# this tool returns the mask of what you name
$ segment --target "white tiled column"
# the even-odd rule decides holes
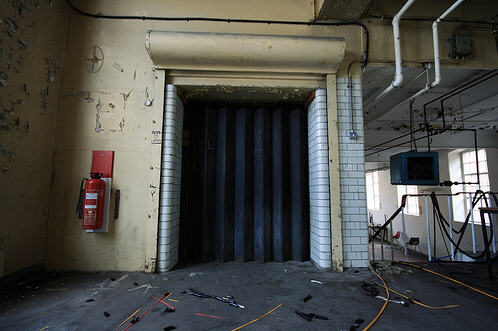
[[[331,268],[331,241],[330,206],[329,183],[328,148],[327,104],[326,90],[320,89],[315,92],[315,98],[308,108],[308,137],[309,159],[309,186],[310,208],[310,257],[314,264],[321,268]]]
[[[179,232],[180,210],[181,174],[182,148],[183,124],[183,104],[176,91],[176,86],[167,84],[165,94],[165,105],[163,126],[162,147],[160,202],[158,234],[158,272],[164,272],[170,270],[178,261]]]
[[[352,79],[354,122],[354,129],[357,134],[357,139],[350,139],[349,135],[351,128],[350,92],[348,85],[347,78],[337,78],[337,85],[338,116],[339,138],[340,184],[343,244],[344,260],[344,267],[367,267],[369,262],[368,249],[367,213],[364,162],[364,137],[361,86],[361,79]]]

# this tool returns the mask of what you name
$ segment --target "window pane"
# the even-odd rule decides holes
[[[482,161],[480,158],[479,163],[479,172],[482,173],[487,173],[488,171],[487,165],[487,161]]]
[[[482,174],[479,176],[480,178],[481,189],[483,189],[483,187],[485,187],[489,188],[489,178],[487,174]]]
[[[478,155],[479,161],[485,161],[486,159],[486,153],[484,149],[482,149],[478,151]]]
[[[477,173],[477,168],[475,162],[471,163],[464,163],[464,174],[470,174]]]
[[[462,154],[462,158],[464,163],[467,163],[472,162],[472,157],[471,159],[472,155],[471,156],[472,152],[466,152]]]

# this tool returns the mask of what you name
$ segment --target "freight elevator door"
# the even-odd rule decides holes
[[[187,106],[184,121],[184,140],[183,147],[179,262],[236,261],[284,261],[289,260],[304,261],[309,259],[309,224],[307,116],[305,110],[300,108],[214,107],[203,105]]]

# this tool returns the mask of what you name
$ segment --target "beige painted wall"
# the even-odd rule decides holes
[[[160,145],[151,145],[152,130],[161,130],[162,110],[144,106],[146,87],[155,103],[159,101],[155,89],[155,75],[150,58],[145,49],[145,35],[148,30],[205,31],[236,33],[252,33],[294,35],[322,35],[327,28],[316,28],[218,23],[169,23],[117,20],[95,20],[72,13],[70,19],[57,125],[55,156],[55,176],[51,201],[51,216],[46,266],[53,270],[69,269],[86,270],[150,270],[154,268],[155,246],[155,237],[150,230],[157,219],[157,201],[153,200],[152,191],[157,196],[155,177],[159,172],[158,161],[153,155],[158,155]],[[121,207],[119,220],[111,220],[109,234],[89,234],[81,231],[74,210],[81,178],[88,175],[92,149],[108,149],[116,151],[113,188],[121,190]],[[245,2],[240,1],[235,9],[232,1],[211,2],[211,6],[178,10],[180,2],[161,2],[161,7],[150,6],[150,14],[178,16],[210,16],[235,17],[244,13],[244,17],[298,20],[310,20],[313,14],[310,1],[278,1],[253,3],[244,10],[237,9]],[[97,73],[88,73],[84,66],[86,54],[95,44],[102,49],[105,56],[103,68]],[[103,6],[89,5],[85,7],[94,12],[121,13],[124,7],[131,14],[148,14],[143,11],[137,11],[130,1],[121,1],[119,6],[111,2],[101,2]],[[90,97],[87,102],[76,97],[74,91],[80,96]],[[129,99],[125,103],[122,95],[131,92]],[[359,33],[357,28],[347,27],[351,33]],[[97,104],[100,110],[97,121]],[[122,72],[115,67],[123,68]],[[149,1],[157,5],[157,1]]]
[[[5,79],[0,86],[0,276],[43,262],[47,237],[48,207],[50,193],[56,112],[58,107],[60,75],[67,19],[65,1],[54,1],[51,7],[47,1],[40,1],[38,7],[31,1],[14,1],[0,0],[0,71]]]
[[[160,145],[151,144],[153,130],[161,130],[162,119],[160,85],[161,74],[153,71],[152,63],[144,47],[146,30],[159,30],[344,37],[346,41],[346,56],[337,76],[345,76],[348,62],[361,56],[363,35],[358,27],[319,27],[254,24],[183,22],[163,22],[95,19],[81,16],[70,9],[66,40],[64,20],[60,15],[65,10],[64,1],[58,0],[50,7],[43,1],[35,19],[36,27],[29,30],[30,19],[19,19],[18,24],[25,29],[27,50],[18,50],[17,40],[6,35],[3,42],[12,44],[15,62],[18,54],[24,54],[22,74],[10,75],[8,89],[0,87],[1,92],[18,93],[25,79],[31,96],[23,98],[26,104],[17,107],[21,125],[8,131],[0,130],[2,149],[8,154],[0,156],[2,171],[2,222],[4,231],[0,234],[5,265],[8,272],[45,260],[47,268],[55,270],[152,270],[154,265],[155,243],[152,224],[157,217],[157,176],[159,172],[157,154]],[[224,0],[172,1],[145,0],[138,3],[132,0],[110,1],[93,0],[89,1],[73,0],[76,5],[89,12],[121,15],[192,16],[309,21],[314,17],[313,0]],[[114,189],[121,189],[121,207],[119,220],[111,220],[109,234],[87,234],[81,230],[74,211],[81,178],[88,175],[93,149],[116,150]],[[415,60],[432,58],[430,24],[422,30],[419,24],[403,23],[401,28],[403,40],[403,55]],[[371,59],[378,62],[393,61],[391,23],[377,20],[365,20],[371,31]],[[497,65],[493,37],[476,32],[477,37],[473,40],[474,54],[457,65],[462,66],[489,68]],[[52,59],[60,68],[61,47],[67,39],[61,78],[56,73],[47,98],[40,97],[40,92],[47,84],[45,57]],[[90,74],[84,66],[93,46],[99,46],[104,52],[104,64],[99,72]],[[155,101],[151,107],[144,106],[146,88]],[[441,38],[445,40],[454,26],[441,27]],[[49,198],[50,206],[48,246],[45,253]],[[47,110],[40,110],[40,101],[48,100]],[[28,120],[31,125],[26,135],[22,127]],[[358,66],[354,66],[355,76],[359,75]],[[10,96],[1,100],[21,99]],[[56,131],[55,152],[52,145]],[[442,48],[443,61],[447,52]],[[41,50],[30,55],[36,47]],[[0,27],[7,29],[5,21]],[[122,94],[129,95],[126,102]],[[9,151],[15,153],[9,159]],[[51,183],[52,161],[54,165]],[[62,88],[58,94],[59,81]]]

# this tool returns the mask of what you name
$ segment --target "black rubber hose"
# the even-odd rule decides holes
[[[447,226],[449,226],[449,223],[445,218],[440,209],[439,204],[437,198],[434,193],[433,191],[430,196],[431,197],[431,201],[438,214],[438,215]],[[460,234],[460,233],[465,231],[466,225],[470,219],[470,210],[466,217],[465,221],[461,228],[458,230],[453,229],[454,234]],[[483,195],[479,194],[483,191],[476,191],[476,192],[472,201],[473,205],[477,204],[483,196]]]
[[[189,22],[193,21],[212,22],[237,23],[273,24],[286,25],[320,26],[359,26],[364,30],[365,36],[365,47],[362,65],[363,69],[368,64],[369,56],[369,31],[365,24],[358,21],[323,22],[309,21],[310,22],[300,21],[266,20],[248,19],[213,18],[205,17],[173,17],[151,16],[116,15],[110,15],[99,13],[100,14],[89,13],[77,8],[70,0],[66,0],[67,4],[78,13],[84,16],[100,19],[111,19],[142,20],[165,21],[180,21]]]
[[[462,239],[465,232],[465,228],[468,222],[468,217],[467,219],[463,226],[462,227],[464,230],[461,234],[457,243],[454,242],[451,238],[445,226],[442,227],[446,236],[451,243],[455,246],[454,251],[455,254],[458,251],[472,259],[479,259],[485,256],[485,251],[481,254],[474,256],[468,254],[459,247],[460,244]],[[475,193],[474,200],[477,196],[479,193],[479,199],[477,199],[477,201],[484,196],[484,192],[479,190]],[[490,226],[490,238],[494,237],[493,236],[493,228],[494,227]],[[490,192],[490,195],[492,195],[494,199],[496,203],[496,197],[494,193]],[[441,216],[442,216],[438,210],[438,220],[441,221],[440,215]],[[434,192],[432,193],[431,194],[431,199],[435,198]],[[491,239],[488,244],[488,250],[492,242],[492,239]],[[436,209],[436,205],[433,204],[433,208]],[[486,229],[483,230],[486,231]],[[486,203],[487,205],[487,200]]]

